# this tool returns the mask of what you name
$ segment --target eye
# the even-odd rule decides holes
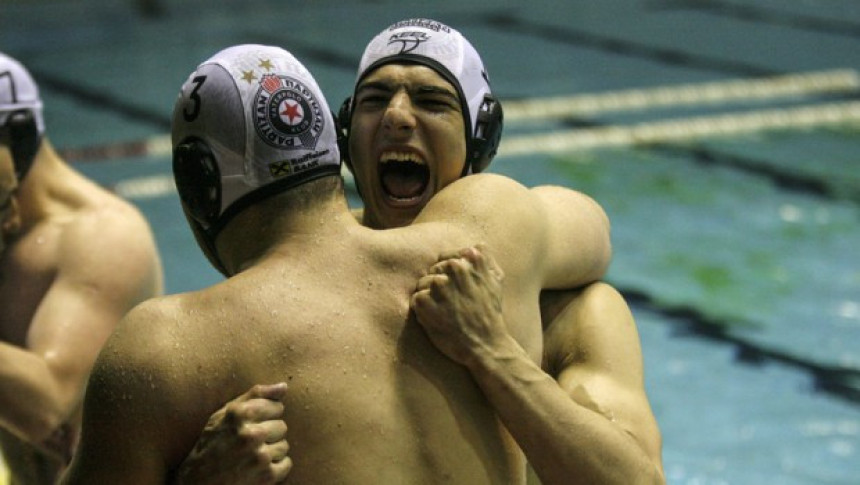
[[[458,110],[459,106],[447,97],[433,96],[428,96],[424,97],[420,97],[415,100],[416,104],[427,110],[435,112],[441,112],[454,111]]]
[[[363,108],[368,109],[381,107],[387,105],[389,100],[389,96],[385,94],[381,93],[367,93],[359,96],[357,104],[357,108]]]

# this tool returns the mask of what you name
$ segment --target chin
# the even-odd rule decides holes
[[[386,214],[379,219],[381,222],[382,228],[388,229],[389,228],[396,228],[408,226],[412,223],[417,215],[417,213],[405,213],[401,212],[392,213]]]

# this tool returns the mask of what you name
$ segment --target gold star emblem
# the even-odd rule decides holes
[[[256,77],[253,71],[243,71],[242,79],[246,81],[250,84],[256,79]]]
[[[273,67],[269,59],[261,59],[260,62],[259,67],[262,69],[266,69],[264,70],[269,71],[274,68]]]

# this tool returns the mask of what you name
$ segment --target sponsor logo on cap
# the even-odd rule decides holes
[[[399,32],[394,34],[389,38],[388,45],[393,45],[399,43],[401,44],[399,54],[409,53],[416,49],[422,43],[431,39],[431,36],[425,32],[415,31],[408,31],[404,32]]]
[[[391,31],[401,28],[408,27],[416,27],[441,32],[450,33],[451,31],[450,27],[440,22],[428,19],[416,18],[408,19],[397,22],[391,25],[388,30]]]

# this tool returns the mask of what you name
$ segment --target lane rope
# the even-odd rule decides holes
[[[735,101],[766,100],[786,97],[853,92],[860,89],[860,76],[854,69],[840,69],[808,73],[802,73],[750,80],[733,80],[659,87],[650,89],[636,89],[596,94],[503,101],[506,122],[521,122],[558,119],[609,112],[641,110],[666,107],[720,104]]]
[[[860,102],[833,102],[789,108],[767,109],[645,122],[632,125],[616,125],[504,137],[497,158],[541,154],[555,154],[601,148],[690,141],[695,139],[753,133],[768,130],[805,129],[826,125],[836,125],[860,122]],[[527,123],[539,120],[554,120],[608,112],[631,111],[678,106],[716,105],[734,101],[757,101],[791,97],[860,92],[860,74],[854,69],[836,69],[806,73],[797,73],[758,79],[743,79],[626,90],[595,94],[504,101],[506,123]],[[171,157],[170,135],[158,135],[143,140],[61,150],[61,155],[71,162],[137,157]],[[172,175],[157,175],[124,180],[114,185],[114,190],[124,197],[142,199],[164,196],[175,192]],[[344,167],[343,173],[349,182],[352,176]]]
[[[779,109],[763,110],[708,116],[681,118],[658,122],[649,122],[627,126],[616,126],[558,131],[545,134],[508,137],[501,143],[497,157],[503,157],[537,154],[553,154],[586,150],[599,148],[687,141],[704,138],[752,133],[769,130],[804,129],[827,125],[837,125],[860,122],[860,102],[844,102]]]

